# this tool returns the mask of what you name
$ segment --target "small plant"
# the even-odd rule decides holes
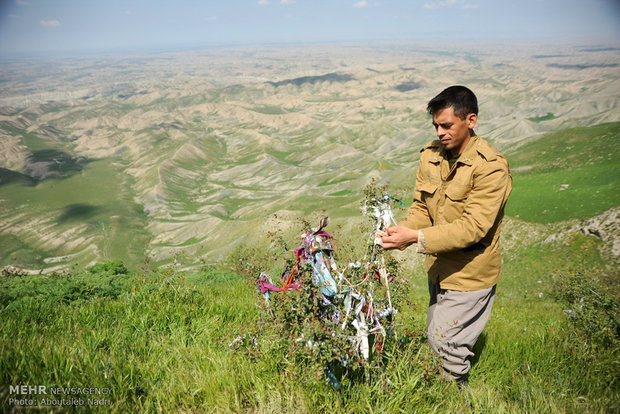
[[[587,273],[582,271],[565,274],[559,274],[554,277],[553,294],[557,300],[567,307],[564,312],[569,315],[574,324],[590,342],[606,346],[618,346],[620,342],[620,303],[617,290],[617,275],[615,278],[607,272],[601,269],[589,269]]]

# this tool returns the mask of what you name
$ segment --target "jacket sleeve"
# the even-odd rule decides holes
[[[478,173],[474,175],[473,186],[465,202],[462,214],[460,218],[451,222],[423,229],[425,240],[426,254],[432,254],[442,253],[465,248],[477,243],[484,237],[495,224],[500,212],[502,212],[511,189],[512,180],[505,160],[500,158],[489,163]]]
[[[405,217],[405,218],[398,224],[415,230],[431,226],[432,222],[426,205],[423,201],[420,189],[422,184],[421,173],[419,167],[416,177],[416,183],[415,185],[413,203],[409,208]]]

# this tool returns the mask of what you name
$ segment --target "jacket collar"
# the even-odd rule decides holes
[[[480,144],[480,138],[476,135],[472,135],[464,150],[460,155],[457,161],[459,163],[468,165],[472,165],[474,159],[476,155],[477,148]],[[445,149],[442,146],[441,152],[442,156],[446,159],[448,159],[448,155]]]
[[[480,144],[480,138],[474,134],[470,139],[466,147],[462,153],[456,163],[462,163],[468,165],[472,165],[473,161],[476,156],[477,148]]]

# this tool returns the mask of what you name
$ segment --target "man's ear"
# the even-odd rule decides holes
[[[466,118],[466,120],[468,123],[468,128],[471,130],[473,130],[476,124],[477,120],[477,114],[473,113],[469,113]]]

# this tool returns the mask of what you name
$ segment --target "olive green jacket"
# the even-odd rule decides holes
[[[424,242],[421,250],[427,254],[426,265],[430,280],[434,282],[438,280],[442,289],[469,291],[489,288],[498,282],[501,270],[501,261],[499,240],[501,223],[504,213],[504,208],[512,188],[512,180],[507,160],[485,140],[474,134],[451,170],[446,155],[440,141],[433,141],[421,149],[420,164],[417,175],[413,202],[405,218],[400,224],[416,230],[422,230]]]

